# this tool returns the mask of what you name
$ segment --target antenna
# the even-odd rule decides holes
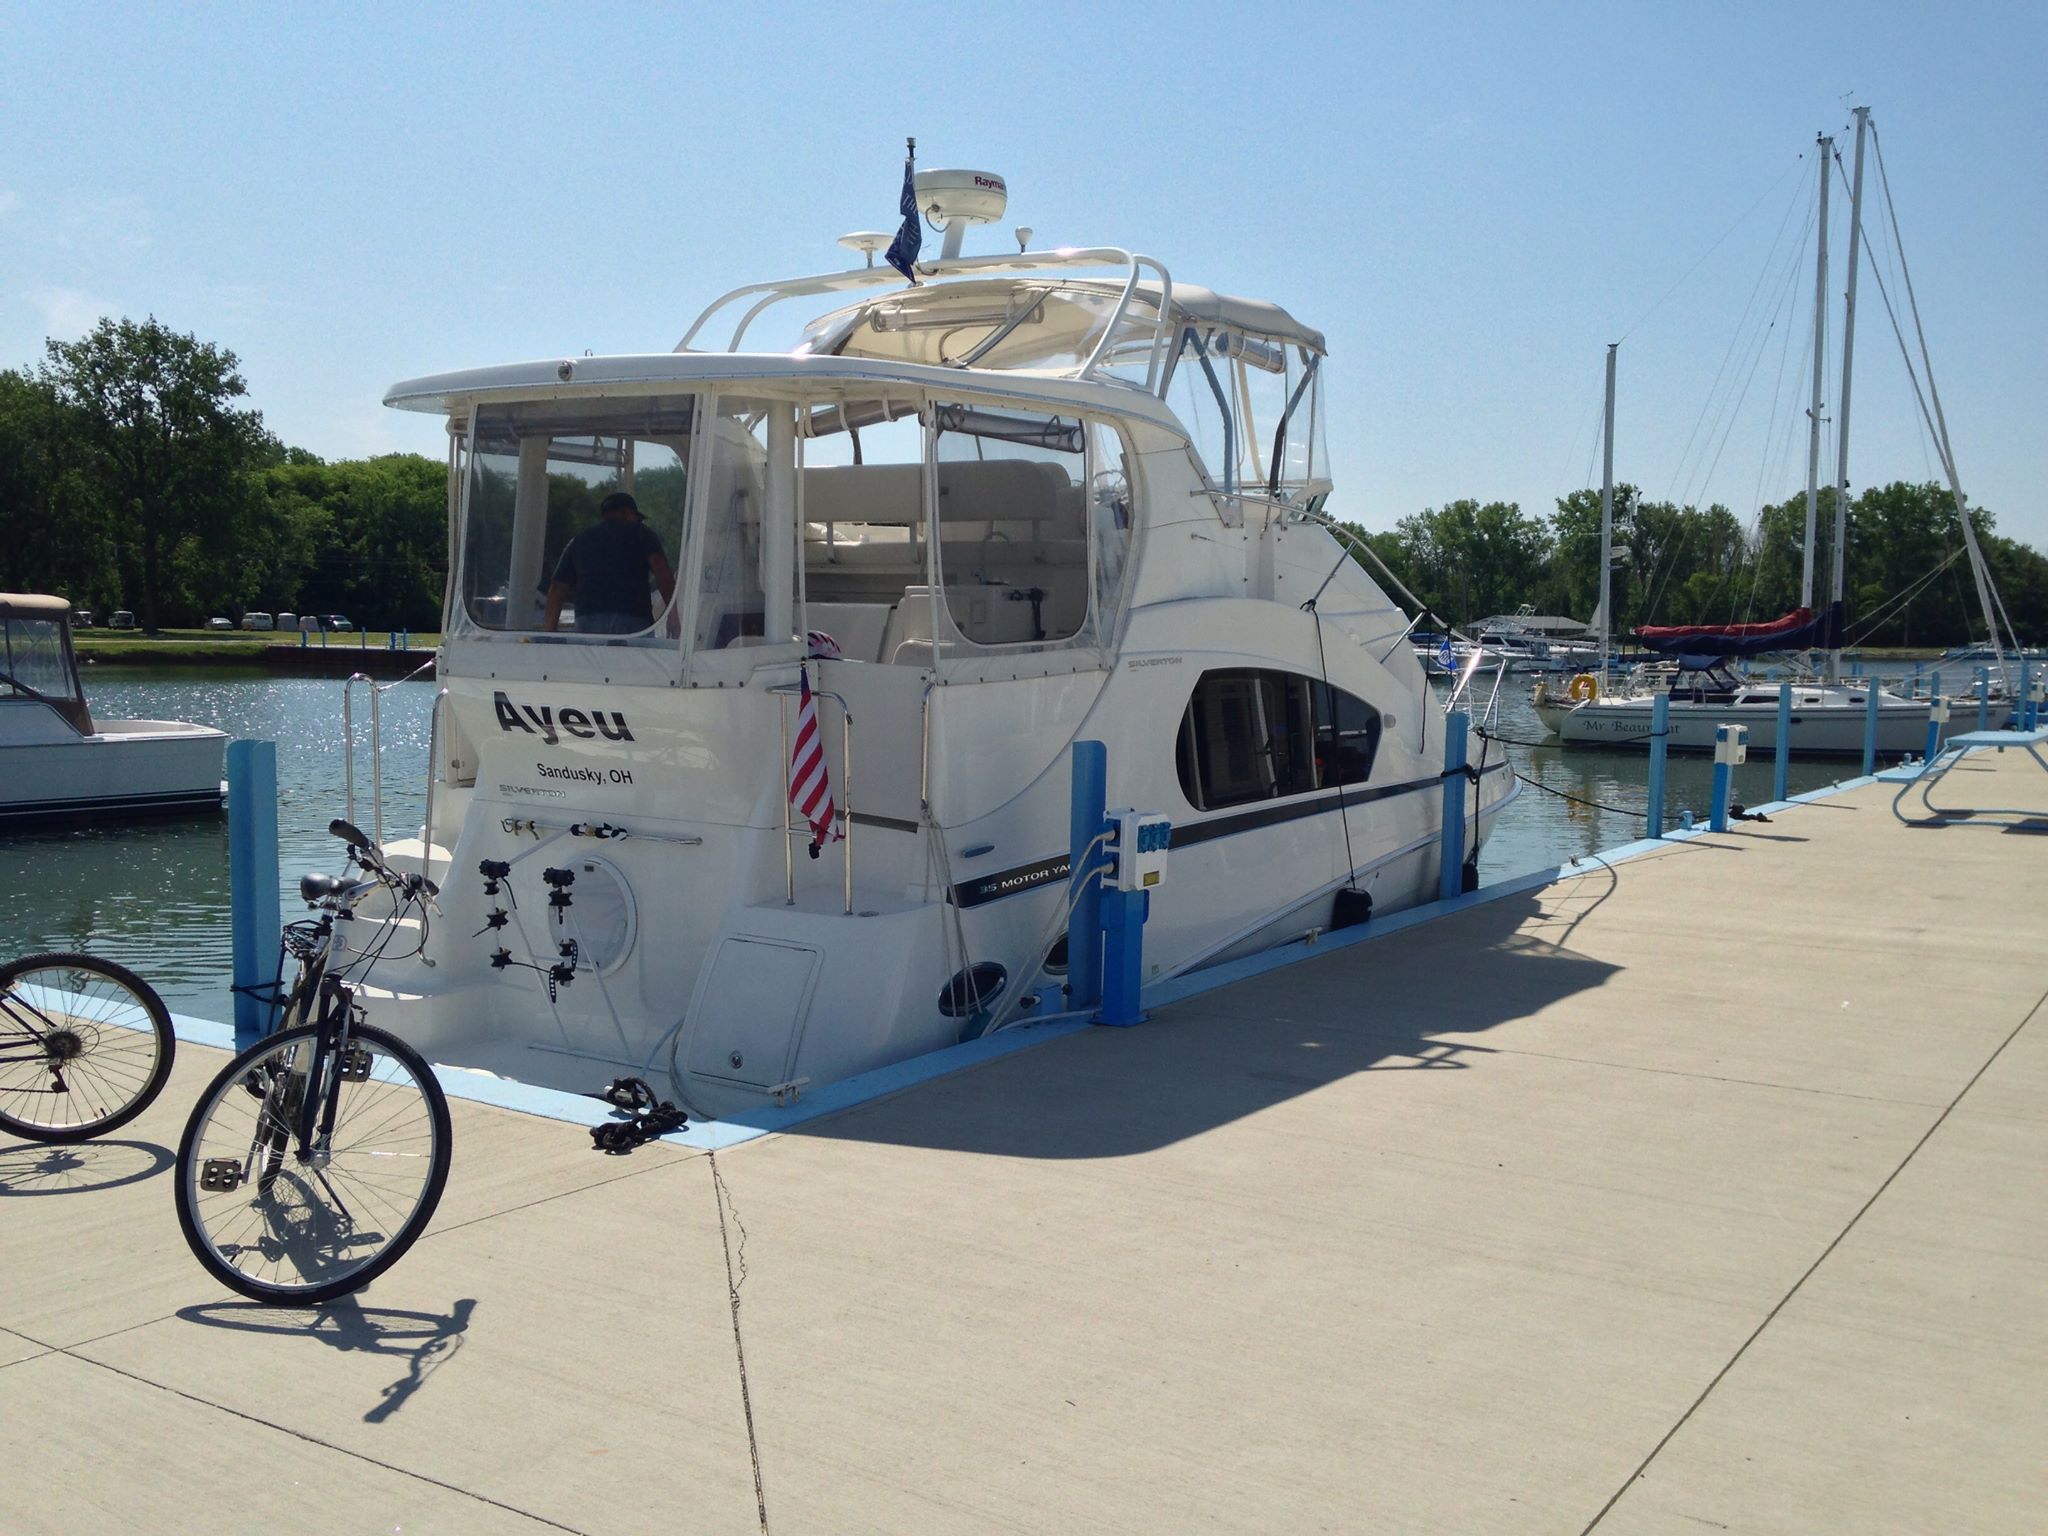
[[[1001,219],[1008,201],[1005,180],[997,174],[964,169],[932,169],[915,171],[914,182],[919,206],[933,225],[945,233],[942,260],[958,257],[967,226],[975,224],[989,224]]]
[[[867,267],[874,267],[876,253],[885,250],[893,238],[889,232],[855,231],[838,237],[837,243],[845,248],[864,254]]]

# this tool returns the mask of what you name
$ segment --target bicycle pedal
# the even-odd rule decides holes
[[[243,1165],[240,1159],[227,1158],[203,1159],[201,1173],[200,1188],[204,1191],[228,1191],[238,1188],[243,1181]]]
[[[345,1082],[365,1082],[371,1077],[372,1055],[368,1049],[360,1045],[351,1045],[341,1053],[339,1067],[341,1080]]]

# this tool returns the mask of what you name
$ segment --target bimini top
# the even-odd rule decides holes
[[[72,606],[68,599],[53,595],[0,593],[0,616],[12,615],[41,617],[45,618],[68,614]]]

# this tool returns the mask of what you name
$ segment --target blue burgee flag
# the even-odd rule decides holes
[[[913,138],[908,144],[900,206],[904,221],[885,254],[886,261],[914,285],[916,281],[913,265],[919,254],[922,242],[921,220],[917,204],[914,180],[914,158],[915,142]]]
[[[1439,664],[1446,672],[1454,668],[1455,657],[1450,637],[1446,634],[1442,639],[1438,649],[1437,656]]]

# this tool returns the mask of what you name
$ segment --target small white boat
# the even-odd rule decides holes
[[[225,734],[215,728],[178,721],[128,720],[95,722],[80,687],[70,631],[70,606],[66,598],[0,593],[0,775],[0,825],[220,810]]]

